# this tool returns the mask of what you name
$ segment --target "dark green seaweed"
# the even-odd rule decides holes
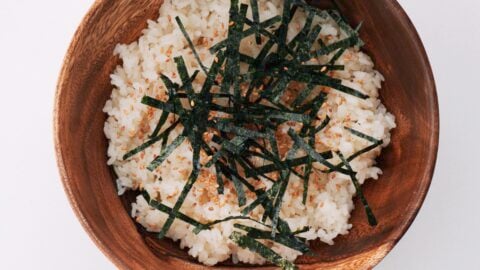
[[[249,250],[258,254],[263,257],[267,260],[282,268],[284,270],[296,270],[298,269],[294,264],[287,260],[283,258],[271,249],[266,246],[258,241],[250,237],[243,235],[238,232],[233,232],[229,238],[239,246],[243,248],[249,249]]]
[[[259,24],[260,22],[260,17],[259,12],[258,1],[256,0],[250,0],[250,4],[251,6],[253,19],[255,23]],[[261,35],[258,33],[256,33],[256,42],[259,46],[260,45],[262,41],[261,39]]]
[[[188,43],[188,44],[194,55],[194,56],[202,70],[203,70],[205,74],[208,74],[207,68],[205,67],[200,58],[191,39],[186,31],[186,30],[180,18],[181,17],[176,16],[175,19],[181,31]]]
[[[348,170],[352,171],[349,175],[355,187],[357,194],[359,197],[365,210],[368,220],[369,224],[372,226],[376,226],[378,223],[364,195],[360,184],[356,178],[356,172],[354,172],[353,171],[348,161],[346,160],[342,154],[342,153],[338,152],[337,154],[338,154],[343,163],[347,168]]]
[[[294,236],[294,234],[290,235],[276,234],[273,238],[270,231],[264,231],[256,228],[250,227],[240,224],[234,224],[234,228],[240,229],[248,233],[246,235],[255,239],[263,239],[270,240],[283,245],[290,248],[301,252],[304,254],[310,252],[309,247],[305,243]]]

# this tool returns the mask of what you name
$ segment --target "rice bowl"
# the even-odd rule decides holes
[[[230,1],[215,0],[214,1],[167,1],[160,7],[160,15],[157,21],[149,21],[148,27],[136,43],[118,45],[115,50],[123,62],[111,76],[113,91],[103,110],[109,115],[103,131],[109,140],[108,155],[108,164],[112,165],[118,177],[117,184],[119,196],[127,190],[144,190],[152,197],[172,208],[191,172],[192,148],[186,140],[152,173],[145,169],[161,150],[161,144],[156,144],[129,160],[122,158],[129,150],[143,143],[154,129],[163,112],[146,107],[140,102],[145,95],[167,100],[168,92],[160,78],[160,74],[167,74],[175,83],[181,83],[174,60],[177,55],[183,55],[188,71],[200,68],[181,31],[173,21],[176,16],[180,17],[193,41],[202,61],[209,68],[215,61],[215,56],[208,51],[211,46],[225,39],[228,33]],[[333,71],[332,76],[341,80],[342,84],[365,93],[370,98],[363,100],[335,91],[319,87],[319,91],[328,91],[327,99],[316,115],[322,120],[328,115],[330,120],[324,131],[315,136],[315,149],[320,152],[326,149],[333,149],[349,156],[366,147],[369,143],[350,132],[344,127],[352,128],[382,141],[382,148],[390,143],[390,130],[395,127],[395,120],[378,98],[384,76],[375,70],[371,58],[358,48],[350,48],[335,63],[344,66],[344,70]],[[325,174],[314,170],[309,186],[309,192],[306,204],[302,204],[303,181],[295,175],[291,176],[280,213],[281,217],[286,220],[293,231],[310,228],[298,235],[307,240],[319,239],[332,246],[337,235],[347,234],[351,227],[349,220],[353,208],[352,197],[357,193],[349,177],[338,173]],[[180,243],[180,247],[188,249],[188,253],[206,265],[214,265],[230,258],[235,262],[254,264],[264,264],[266,260],[250,250],[238,247],[229,238],[237,221],[227,221],[213,226],[196,234],[192,225],[176,219],[166,236]],[[242,214],[234,188],[226,184],[224,194],[217,194],[214,169],[203,170],[198,181],[181,208],[182,213],[202,222],[208,222]],[[169,216],[153,208],[140,194],[132,207],[132,217],[149,231],[158,232]],[[351,161],[352,168],[357,172],[356,177],[361,184],[368,179],[377,179],[382,170],[375,166],[375,158],[381,153],[381,146]],[[346,35],[332,18],[316,19],[322,28],[319,36],[327,45],[343,39]],[[259,1],[260,21],[282,14],[282,1]],[[287,39],[291,41],[305,23],[306,14],[298,11],[292,20]],[[243,53],[252,56],[257,55],[262,47],[255,44],[255,37],[251,36],[242,41],[240,48]],[[273,242],[270,247],[287,260],[294,261],[301,253]],[[258,207],[249,214],[250,218],[260,220],[264,210]],[[272,182],[262,179],[255,184],[260,188],[270,189]],[[195,91],[199,91],[205,78],[198,77],[192,83]],[[324,65],[335,53],[310,61]],[[278,139],[287,133],[288,128],[299,128],[285,124],[279,132]],[[282,152],[286,152],[292,144],[286,139],[280,146]],[[172,137],[180,134],[185,127],[179,126],[172,131]],[[244,220],[242,224],[258,228],[255,222]],[[254,201],[255,195],[247,193],[247,204]],[[314,169],[321,170],[321,164],[314,163]],[[331,162],[341,162],[338,158],[333,158]],[[253,18],[251,12],[246,15]]]

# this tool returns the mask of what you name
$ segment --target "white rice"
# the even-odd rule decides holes
[[[154,198],[172,207],[182,189],[191,170],[192,151],[188,142],[184,142],[154,173],[145,168],[160,151],[160,145],[156,144],[127,161],[123,161],[122,156],[128,151],[143,143],[155,127],[161,112],[140,104],[144,94],[165,99],[166,89],[159,77],[160,72],[180,83],[173,57],[183,55],[190,73],[199,68],[181,32],[174,21],[175,16],[180,16],[196,45],[201,37],[204,42],[196,47],[205,65],[212,63],[213,57],[208,51],[209,47],[227,36],[229,0],[178,0],[165,2],[160,9],[160,18],[156,21],[150,21],[138,41],[127,45],[119,44],[114,51],[123,61],[123,65],[117,67],[111,77],[114,89],[103,110],[109,115],[104,130],[110,142],[108,150],[108,164],[113,166],[118,177],[117,183],[120,196],[126,190],[144,188]],[[347,156],[367,146],[368,142],[352,135],[343,128],[348,126],[384,141],[384,147],[390,142],[390,129],[395,127],[394,116],[389,113],[378,98],[383,76],[375,69],[370,57],[356,49],[349,49],[336,63],[346,66],[344,71],[335,72],[335,77],[342,79],[344,84],[369,95],[370,99],[364,100],[331,90],[326,103],[318,114],[322,120],[328,112],[331,120],[325,131],[319,133],[316,138],[316,147],[318,151],[329,149],[339,150]],[[309,195],[306,206],[302,204],[303,181],[293,175],[284,198],[280,217],[285,219],[293,231],[309,225],[310,230],[300,235],[308,240],[319,239],[328,244],[334,244],[334,238],[341,234],[347,234],[352,225],[348,222],[353,206],[352,199],[356,191],[348,176],[336,173],[327,175],[316,172],[312,176],[309,188]],[[176,220],[166,236],[180,242],[181,248],[187,248],[190,255],[207,265],[213,265],[232,257],[234,262],[261,264],[266,260],[251,252],[238,247],[229,240],[235,221],[226,222],[215,226],[210,230],[204,230],[197,235],[192,232],[192,225]],[[211,183],[212,171],[204,171],[201,178],[186,199],[181,212],[202,222],[206,222],[240,214],[241,210],[238,205],[235,192],[227,187],[224,195],[218,195],[215,185]],[[158,232],[168,216],[150,207],[142,196],[138,196],[136,202],[132,204],[132,216],[149,231]],[[382,149],[378,148],[355,159],[351,164],[361,184],[369,178],[377,179],[382,170],[375,166],[375,159]],[[320,36],[330,44],[346,36],[332,20],[322,20],[323,27]],[[260,0],[261,21],[282,13],[282,0]],[[300,253],[275,243],[272,248],[287,259],[294,260]],[[289,39],[304,25],[305,14],[297,13],[291,25]],[[241,51],[255,56],[259,49],[256,45],[250,45],[248,41],[242,42]],[[250,216],[257,218],[262,215],[263,207],[257,207]],[[202,83],[201,72],[193,86],[198,90]],[[184,127],[178,127],[171,136],[181,133]],[[317,60],[324,63],[332,55]],[[245,225],[258,226],[250,222],[241,221]],[[264,186],[271,187],[271,182],[264,182]],[[255,196],[248,196],[249,203]],[[319,168],[319,163],[313,166]]]

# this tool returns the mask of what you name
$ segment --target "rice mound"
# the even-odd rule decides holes
[[[214,60],[208,48],[227,37],[230,0],[178,0],[165,2],[160,9],[160,15],[157,21],[150,21],[139,40],[130,44],[118,44],[114,53],[124,61],[110,77],[114,89],[103,110],[109,115],[103,130],[109,140],[108,155],[108,164],[112,165],[118,177],[117,182],[119,196],[129,189],[136,190],[145,189],[150,195],[168,206],[173,207],[191,171],[192,148],[186,141],[170,155],[166,161],[153,173],[145,169],[160,151],[160,143],[156,144],[125,162],[122,157],[128,151],[143,143],[154,129],[162,113],[140,103],[142,96],[147,95],[166,100],[167,91],[159,77],[160,73],[167,75],[175,82],[181,83],[173,57],[183,55],[190,74],[199,67],[184,37],[174,20],[175,16],[180,16],[204,64],[208,67]],[[345,70],[334,72],[336,78],[341,78],[343,84],[367,94],[370,98],[364,100],[333,90],[329,90],[328,99],[317,115],[322,119],[328,114],[331,120],[327,128],[316,136],[315,148],[319,151],[327,149],[340,150],[346,157],[367,146],[368,142],[352,135],[344,127],[350,127],[383,141],[383,148],[390,143],[390,130],[395,127],[395,118],[386,109],[378,98],[383,76],[376,70],[370,57],[357,49],[353,48],[346,51],[336,64],[345,65]],[[349,222],[350,214],[354,207],[352,198],[355,194],[355,189],[349,177],[338,173],[323,174],[315,170],[310,181],[307,205],[302,204],[303,181],[292,174],[279,216],[287,221],[293,231],[309,226],[309,230],[300,235],[308,240],[319,239],[327,244],[334,245],[334,238],[347,233],[352,226]],[[188,249],[188,253],[206,265],[214,265],[231,257],[233,261],[255,264],[262,264],[266,261],[258,255],[235,245],[228,237],[234,231],[233,224],[240,223],[254,227],[259,226],[251,221],[228,221],[196,234],[192,232],[193,226],[177,219],[166,235],[170,238],[180,242],[180,247]],[[226,183],[225,195],[218,195],[214,171],[204,170],[181,208],[181,212],[201,222],[207,222],[241,214],[234,189]],[[159,232],[168,215],[150,207],[141,195],[132,206],[131,216],[149,231]],[[381,146],[350,162],[361,184],[367,179],[377,179],[382,172],[375,164],[375,158],[381,153]],[[345,35],[333,20],[316,18],[322,25],[320,36],[327,44],[342,39]],[[261,21],[282,14],[283,0],[259,0]],[[271,246],[273,250],[289,260],[294,260],[301,253],[276,243]],[[298,11],[291,23],[288,38],[292,38],[304,24],[306,15]],[[241,42],[241,52],[254,56],[260,51],[252,36]],[[262,207],[257,207],[250,215],[259,220],[263,213]],[[192,85],[198,91],[201,86],[202,72]],[[182,132],[183,127],[177,127],[169,138],[173,138]],[[318,58],[319,63],[326,63],[333,55]],[[266,188],[271,187],[271,182],[261,181]],[[247,204],[256,197],[249,194]],[[321,168],[316,162],[313,168]]]

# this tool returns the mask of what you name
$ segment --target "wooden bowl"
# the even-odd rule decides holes
[[[156,19],[162,0],[97,0],[83,21],[75,35],[65,59],[58,83],[55,106],[55,142],[57,158],[62,180],[73,208],[87,232],[102,251],[121,269],[207,269],[188,256],[174,243],[168,240],[159,241],[152,235],[147,233],[131,219],[128,212],[130,197],[117,197],[113,174],[106,164],[107,141],[102,130],[106,117],[102,109],[112,90],[109,75],[120,60],[112,55],[116,43],[130,43],[137,39],[146,25],[147,19]],[[430,184],[437,154],[439,125],[438,107],[433,75],[423,46],[410,20],[395,0],[357,1],[340,1],[340,7],[352,23],[365,22],[360,35],[366,43],[365,49],[386,79],[381,93],[384,104],[396,117],[398,126],[393,132],[391,145],[383,153],[380,159],[380,166],[385,172],[379,181],[368,181],[365,187],[365,193],[379,220],[379,225],[372,229],[367,223],[363,211],[354,209],[352,216],[353,229],[348,235],[339,237],[333,247],[315,241],[312,246],[321,256],[314,258],[301,258],[297,260],[302,269],[368,269],[373,267],[387,254],[406,231],[415,217],[424,199]],[[224,269],[228,267],[227,263],[215,268]],[[356,198],[356,209],[362,208]]]

